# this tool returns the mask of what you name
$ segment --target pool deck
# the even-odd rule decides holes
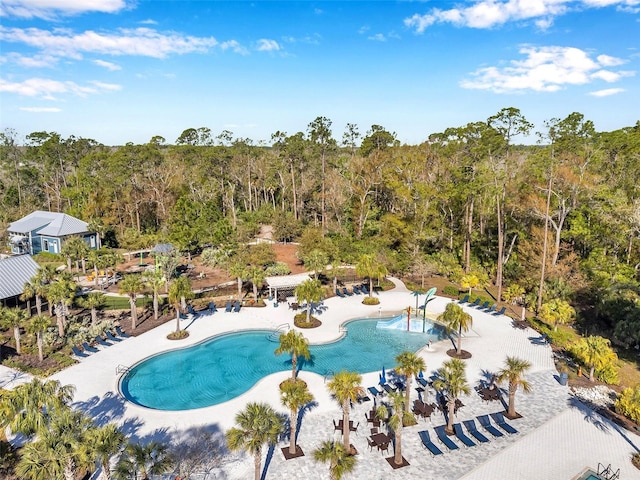
[[[497,479],[571,479],[587,467],[596,468],[599,462],[620,470],[620,479],[640,479],[640,472],[631,465],[630,456],[640,450],[640,437],[617,426],[589,409],[572,397],[568,388],[559,384],[550,346],[536,341],[538,334],[531,329],[521,330],[512,327],[510,318],[490,314],[465,304],[464,309],[473,316],[473,328],[463,337],[463,348],[474,354],[466,362],[468,383],[472,386],[501,368],[507,355],[528,359],[533,365],[526,377],[533,386],[533,392],[527,395],[519,391],[516,397],[516,409],[523,417],[510,422],[520,433],[491,440],[487,443],[449,453],[437,440],[433,428],[446,422],[442,414],[434,413],[431,420],[420,420],[416,426],[403,429],[403,455],[411,466],[393,470],[379,452],[368,450],[367,441],[369,430],[364,414],[372,407],[372,400],[354,406],[351,418],[360,425],[357,433],[350,435],[359,452],[356,470],[345,478],[389,479]],[[220,311],[181,321],[181,327],[190,331],[190,337],[180,341],[170,341],[165,336],[175,329],[175,321],[102,349],[52,377],[62,383],[75,385],[74,406],[87,412],[100,424],[112,421],[120,425],[125,433],[135,439],[170,441],[203,427],[221,434],[234,425],[234,416],[250,401],[265,401],[284,414],[289,412],[280,404],[278,384],[290,376],[290,370],[267,376],[245,394],[223,404],[195,410],[172,412],[151,410],[126,402],[118,393],[118,366],[127,367],[163,350],[185,347],[217,334],[250,329],[275,329],[284,322],[293,326],[293,311],[283,304],[276,308],[269,303],[265,308],[243,308],[237,313]],[[308,455],[285,462],[279,449],[289,443],[284,441],[277,446],[268,463],[266,478],[295,478],[318,479],[328,477],[328,465],[314,463],[311,453],[323,440],[342,438],[333,429],[332,420],[340,418],[340,407],[328,394],[323,376],[303,371],[300,375],[307,383],[317,402],[303,415],[298,443]],[[363,296],[325,299],[326,310],[319,317],[322,327],[302,331],[312,344],[332,341],[341,336],[339,326],[349,319],[384,316],[415,305],[415,298],[399,281],[396,289],[378,294],[380,306],[366,306],[361,303]],[[215,478],[241,479],[253,477],[253,459],[247,455],[232,453],[225,456]],[[473,390],[471,395],[460,397],[465,405],[457,414],[457,422],[505,409],[499,402],[485,403]],[[427,365],[426,378],[448,359],[446,352],[453,344],[445,339],[419,351]],[[433,458],[422,446],[417,432],[426,429],[445,454]],[[442,312],[450,299],[435,297],[426,310],[436,315]],[[363,375],[363,387],[377,385],[379,371]],[[13,374],[4,368],[0,373],[0,385],[8,383]],[[427,391],[428,401],[433,401],[433,392]],[[418,396],[413,382],[412,399]]]

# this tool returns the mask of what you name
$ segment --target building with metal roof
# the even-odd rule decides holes
[[[269,291],[269,296],[277,299],[281,299],[289,295],[292,295],[296,287],[311,278],[308,273],[303,273],[299,274],[278,276],[269,276],[264,279]]]
[[[39,268],[39,266],[30,255],[15,255],[0,260],[0,303],[6,306],[16,306],[19,302],[19,297],[24,291],[24,286],[31,278],[35,276]]]
[[[74,236],[80,236],[90,248],[96,248],[99,244],[99,238],[97,232],[90,232],[86,222],[66,214],[57,212],[35,211],[30,214],[10,224],[7,230],[12,253],[17,254],[28,253],[32,255],[42,252],[60,253],[65,240]]]

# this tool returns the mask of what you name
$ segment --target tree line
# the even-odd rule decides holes
[[[276,130],[268,146],[224,131],[216,136],[206,127],[187,129],[171,144],[158,135],[146,143],[114,147],[74,136],[65,139],[55,132],[33,132],[20,141],[16,132],[8,129],[0,135],[0,222],[6,225],[36,208],[64,212],[85,220],[100,234],[106,247],[145,248],[160,240],[169,241],[185,252],[199,252],[203,247],[221,247],[253,238],[261,224],[272,224],[277,241],[301,240],[308,252],[316,248],[328,256],[329,263],[353,262],[365,254],[374,255],[391,273],[421,275],[444,274],[456,281],[473,274],[481,284],[496,286],[498,299],[518,301],[539,311],[551,300],[567,301],[576,306],[578,325],[588,333],[605,333],[619,346],[630,347],[640,343],[639,277],[640,193],[637,182],[640,172],[640,123],[610,132],[597,132],[593,123],[577,111],[564,118],[552,118],[536,129],[517,108],[505,108],[487,119],[433,133],[422,145],[399,144],[395,133],[375,124],[362,135],[357,125],[348,124],[338,139],[330,119],[320,116],[294,135]],[[541,141],[534,145],[519,145],[518,140],[536,133]]]

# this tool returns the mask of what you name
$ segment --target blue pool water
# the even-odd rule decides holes
[[[130,401],[145,407],[162,410],[186,410],[215,405],[229,400],[247,391],[262,378],[276,372],[291,369],[290,355],[275,356],[274,351],[279,344],[267,338],[274,332],[265,330],[253,330],[217,336],[193,346],[162,353],[149,358],[134,366],[123,377],[120,384],[121,393]],[[442,328],[432,325],[426,334],[376,328],[377,320],[361,319],[346,323],[347,334],[338,341],[327,344],[310,346],[312,361],[299,360],[298,364],[304,370],[326,375],[343,370],[363,373],[394,368],[396,355],[403,351],[417,351],[429,341],[437,341],[445,337]]]

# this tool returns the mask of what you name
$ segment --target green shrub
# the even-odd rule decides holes
[[[458,288],[458,287],[451,285],[446,285],[442,290],[443,294],[448,296],[455,297],[459,297],[460,292]]]
[[[377,297],[370,297],[368,296],[364,298],[362,302],[365,305],[377,305],[381,302],[380,301]]]
[[[609,364],[604,367],[600,369],[596,369],[594,373],[595,377],[606,384],[615,385],[619,384],[618,372],[618,368],[613,364]]]
[[[615,408],[617,412],[629,418],[637,423],[640,423],[640,384],[634,388],[626,388],[618,398],[615,403]]]
[[[275,263],[268,265],[265,270],[265,276],[278,276],[287,275],[291,273],[291,271],[289,267],[286,263],[282,262],[275,262]]]

